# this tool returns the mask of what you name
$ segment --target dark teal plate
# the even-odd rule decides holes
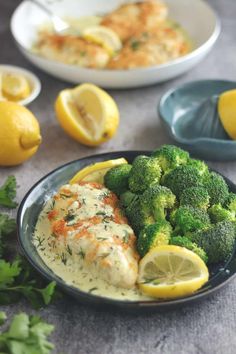
[[[235,251],[230,260],[225,263],[211,268],[210,269],[211,276],[209,281],[202,289],[190,296],[173,300],[160,301],[156,300],[150,301],[133,301],[135,302],[114,300],[83,292],[73,286],[69,286],[49,269],[41,259],[36,250],[32,242],[32,237],[38,217],[45,203],[58,189],[62,185],[68,182],[74,174],[85,166],[96,162],[123,157],[131,163],[136,156],[142,154],[150,154],[150,152],[144,151],[125,151],[121,152],[115,152],[91,156],[71,162],[56,169],[44,177],[31,188],[24,198],[19,208],[17,217],[18,233],[18,238],[25,255],[34,268],[40,272],[44,277],[51,281],[55,280],[64,291],[73,296],[79,301],[106,307],[110,306],[134,310],[151,308],[152,309],[164,309],[175,306],[182,305],[204,298],[219,289],[235,276],[236,270],[236,256]],[[236,193],[236,187],[233,183],[226,179],[231,191]]]
[[[169,91],[162,96],[158,108],[160,117],[172,138],[182,147],[187,150],[192,154],[202,159],[219,161],[236,160],[236,141],[230,139],[225,132],[219,120],[217,110],[217,102],[218,96],[225,91],[236,88],[236,82],[221,80],[204,80],[198,81],[190,82]]]

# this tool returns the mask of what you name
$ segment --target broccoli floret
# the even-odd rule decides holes
[[[188,163],[186,164],[189,166],[195,167],[198,171],[201,176],[207,176],[205,175],[209,174],[209,170],[207,165],[203,161],[195,159],[189,159]]]
[[[186,234],[186,233],[193,232],[199,229],[206,228],[210,223],[210,219],[206,211],[202,209],[198,208],[195,208],[191,206],[187,205],[188,206],[180,206],[176,211],[174,215],[174,219],[173,220],[176,226],[175,232]]]
[[[180,205],[191,205],[191,206],[207,210],[208,206],[209,208],[210,197],[207,191],[204,187],[189,187],[191,188],[186,188],[183,192],[180,197]]]
[[[107,188],[112,191],[116,194],[119,195],[126,191],[128,188],[128,180],[130,171],[132,167],[131,165],[127,164],[121,164],[123,165],[116,166],[112,168],[105,174],[104,179],[104,183]]]
[[[202,248],[198,247],[196,243],[193,242],[188,238],[184,236],[174,236],[176,237],[171,237],[170,242],[171,245],[176,245],[182,247],[184,247],[192,251],[198,255],[206,264],[208,260],[208,257],[206,253]]]
[[[228,210],[224,208],[219,204],[215,204],[211,206],[208,211],[210,218],[213,223],[215,223],[226,220],[231,221],[235,221],[235,212]]]
[[[203,183],[204,187],[207,189],[208,193],[210,196],[210,203],[211,205],[216,204],[221,204],[223,205],[226,201],[228,197],[229,193],[228,191],[228,187],[223,177],[218,174],[214,172],[211,172],[204,178]]]
[[[194,242],[200,247],[204,249],[208,256],[208,263],[217,263],[225,260],[230,257],[233,251],[235,242],[235,230],[234,223],[227,221],[223,221],[213,225],[209,226],[207,229],[203,229],[196,232],[190,235],[190,239]]]
[[[161,176],[161,168],[159,164],[157,159],[150,157],[144,156],[140,156],[136,157],[133,163],[129,178],[129,187],[132,192],[137,193],[141,193],[145,191],[151,184],[155,183],[159,183]]]
[[[173,145],[164,145],[159,148],[159,149],[155,150],[152,154],[153,157],[157,158],[161,167],[164,172],[174,169],[174,168],[187,163],[189,158],[189,153]]]
[[[131,192],[131,191],[127,191],[123,193],[120,196],[120,202],[122,207],[127,208],[134,200],[138,198],[138,195]]]
[[[235,194],[231,192],[230,192],[227,199],[225,204],[224,206],[231,211],[232,211],[236,213],[236,194]]]
[[[154,223],[155,221],[152,215],[140,205],[140,200],[139,198],[135,198],[128,206],[125,210],[125,214],[127,217],[130,223],[136,234],[137,234],[146,226]]]
[[[169,241],[172,229],[170,224],[166,221],[162,220],[160,221],[155,223],[144,228],[140,233],[138,239],[137,247],[138,251],[142,257],[149,251],[156,246],[165,245],[169,243]]]
[[[162,219],[165,219],[166,213],[166,209],[169,209],[173,207],[175,203],[176,198],[169,188],[162,186],[158,185],[154,185],[150,187],[142,194],[144,195],[140,196],[141,207],[148,212],[148,213],[153,215],[155,220],[158,221]]]
[[[194,167],[186,165],[182,166],[180,166],[174,169],[165,175],[163,183],[166,186],[171,189],[174,194],[179,198],[182,193],[184,189],[196,186],[201,186],[202,182],[202,178],[198,170]]]

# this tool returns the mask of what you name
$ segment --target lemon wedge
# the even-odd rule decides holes
[[[145,255],[145,257],[140,261],[139,268],[139,278],[138,280],[139,286],[142,292],[152,297],[161,298],[175,298],[191,294],[203,286],[202,285],[208,281],[209,277],[209,273],[207,267],[200,257],[191,251],[179,246],[167,245],[161,246],[155,248]]]
[[[218,110],[220,119],[223,126],[228,135],[233,139],[236,139],[236,89],[225,92],[219,96],[218,105]]]
[[[119,123],[119,113],[117,105],[111,96],[103,90],[92,84],[83,84],[71,89],[66,89],[60,92],[55,103],[55,109],[57,118],[63,129],[73,138],[83,144],[90,146],[97,146],[113,137],[117,130]]]
[[[29,96],[31,89],[30,91],[30,86],[28,81],[23,75],[15,73],[3,73],[2,76],[2,96],[8,100],[13,101],[19,101]]]
[[[82,33],[86,28],[99,25],[102,19],[102,17],[90,15],[91,16],[83,16],[77,19],[69,18],[67,19],[73,29],[80,33]]]
[[[122,164],[126,164],[128,163],[126,159],[122,158],[118,158],[118,159],[109,160],[100,162],[87,166],[81,170],[76,173],[72,178],[69,183],[72,184],[77,183],[81,181],[91,182],[95,182],[103,184],[104,176],[108,170],[115,166],[118,166]]]
[[[82,32],[82,35],[85,39],[98,44],[102,46],[108,51],[111,56],[113,55],[122,48],[122,44],[120,39],[118,35],[112,30],[104,26],[91,26],[91,27],[84,28],[86,29]]]

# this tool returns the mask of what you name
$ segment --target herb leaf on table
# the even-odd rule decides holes
[[[0,205],[9,208],[16,208],[18,204],[14,201],[14,200],[16,196],[16,189],[17,185],[16,184],[16,180],[15,176],[9,176],[5,182],[0,188]]]
[[[19,313],[21,314],[15,315],[7,331],[0,333],[0,350],[6,354],[20,354],[18,353],[30,354],[34,353],[41,354],[50,354],[54,347],[52,343],[48,341],[47,337],[49,336],[54,329],[54,326],[49,324],[45,322],[38,316],[29,316],[24,313]],[[0,313],[0,317],[3,322],[6,317],[4,313]]]

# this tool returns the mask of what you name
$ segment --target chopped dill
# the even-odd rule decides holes
[[[78,253],[78,254],[81,258],[82,259],[86,258],[85,257],[85,253],[81,247],[80,250]]]
[[[135,51],[139,49],[141,42],[137,40],[132,40],[131,45],[132,50]]]
[[[102,211],[98,211],[97,213],[96,211],[96,215],[106,216],[106,213]]]
[[[69,254],[72,255],[72,251],[69,245],[67,245],[66,249]]]
[[[67,258],[64,252],[63,252],[60,257],[63,264],[66,265],[67,263]]]
[[[93,292],[94,291],[99,289],[96,287],[92,287],[94,288],[89,289],[89,293]]]

